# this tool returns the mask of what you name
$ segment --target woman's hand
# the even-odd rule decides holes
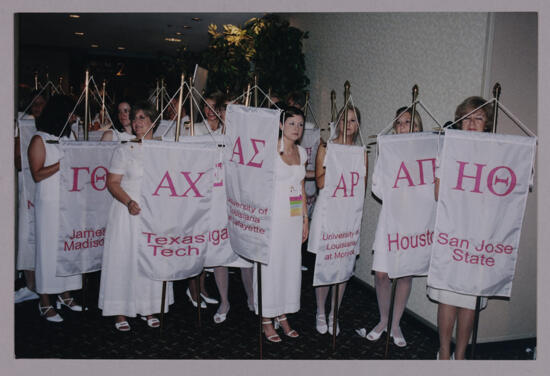
[[[141,209],[139,205],[136,201],[132,200],[130,200],[130,201],[127,205],[130,215],[137,215],[140,213]]]

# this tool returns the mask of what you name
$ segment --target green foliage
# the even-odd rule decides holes
[[[255,73],[259,79],[258,85],[265,90],[271,89],[280,95],[293,91],[303,89],[309,84],[309,80],[305,74],[305,60],[302,51],[302,40],[307,37],[307,33],[290,26],[288,22],[275,15],[267,15],[261,18],[254,18],[246,22],[242,28],[232,25],[223,25],[223,31],[219,32],[216,25],[210,25],[209,29],[210,39],[208,49],[203,53],[200,64],[209,70],[208,90],[219,89],[226,92],[239,93],[245,90],[248,83],[252,83]]]

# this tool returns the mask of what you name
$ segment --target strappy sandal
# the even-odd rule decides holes
[[[56,304],[56,308],[59,310],[64,306],[68,307],[70,310],[75,311],[81,312],[83,310],[81,305],[74,303],[74,297],[64,298],[59,295],[58,294]]]
[[[282,341],[278,334],[275,331],[275,334],[268,336],[265,330],[265,328],[263,328],[264,336],[265,334],[266,338],[269,342],[278,343]],[[272,321],[270,320],[265,320],[267,321],[262,321],[262,325],[272,325]]]
[[[115,328],[119,331],[123,332],[127,332],[131,330],[131,328],[128,322],[129,321],[123,320],[125,321],[115,322]]]
[[[51,305],[44,307],[42,307],[39,302],[38,304],[39,312],[41,317],[43,317],[48,321],[58,323],[63,322],[63,318],[54,310],[52,305]],[[56,315],[49,316],[47,315],[50,310],[54,311]]]
[[[147,322],[147,325],[152,328],[157,328],[160,326],[160,322],[159,319],[153,316],[150,318],[146,318],[148,317],[141,316],[141,319]]]
[[[299,335],[297,331],[293,329],[291,329],[287,332],[285,332],[283,333],[287,336],[291,338],[295,338],[299,337]],[[287,317],[285,316],[280,316],[275,319],[277,323],[277,329],[279,325],[280,326],[282,327],[281,322],[287,320]],[[284,331],[284,327],[283,330]]]

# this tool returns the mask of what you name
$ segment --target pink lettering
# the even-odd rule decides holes
[[[97,166],[92,172],[91,177],[91,184],[94,189],[98,191],[102,191],[106,189],[106,177],[108,173],[108,171],[105,167],[101,166]],[[96,184],[99,180],[103,181],[103,187],[99,188]],[[100,169],[104,171],[103,175],[98,175],[97,172]]]
[[[72,167],[73,173],[73,186],[70,192],[78,192],[82,190],[80,189],[78,189],[78,182],[79,172],[80,170],[84,170],[89,173],[89,168],[87,167]]]
[[[513,170],[506,166],[500,166],[491,170],[489,174],[487,179],[487,183],[489,191],[495,195],[500,196],[506,196],[512,192],[516,185],[516,176]],[[509,188],[503,193],[497,193],[494,189],[494,185],[502,183]],[[508,172],[509,176],[505,179],[498,176],[496,174],[500,169],[504,169]]]
[[[414,184],[408,171],[403,161],[399,168],[397,176],[393,187],[391,188],[398,188],[397,185],[399,180],[402,179],[406,179],[408,183],[409,186],[414,186]],[[403,170],[404,176],[400,176]]]
[[[153,194],[153,196],[159,196],[158,191],[162,188],[171,190],[170,191],[170,197],[176,197],[177,195],[173,182],[168,171],[166,171],[166,172],[161,180],[161,181]],[[165,180],[166,180],[167,185],[162,185]]]
[[[480,188],[481,176],[483,168],[487,165],[474,163],[477,169],[475,176],[471,175],[465,175],[464,172],[465,167],[469,162],[456,161],[460,164],[458,175],[456,188],[455,186],[452,190],[459,190],[464,191],[466,190],[462,187],[464,178],[475,179],[475,184],[474,189],[470,192],[477,193],[482,193],[479,188]]]
[[[263,163],[263,160],[258,163],[257,162],[253,162],[254,158],[259,154],[259,150],[257,146],[257,143],[263,144],[263,148],[265,148],[265,140],[253,139],[251,139],[252,146],[255,152],[255,153],[247,164],[247,166],[255,167],[257,168],[261,168]]]

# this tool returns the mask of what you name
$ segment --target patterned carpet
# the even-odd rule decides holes
[[[23,302],[15,305],[15,352],[17,358],[110,359],[259,359],[259,320],[248,308],[238,269],[230,269],[230,300],[232,305],[226,321],[218,326],[212,319],[217,307],[209,304],[207,310],[201,310],[201,325],[198,325],[197,310],[189,302],[185,295],[186,281],[179,281],[174,284],[175,302],[165,316],[163,330],[149,328],[143,320],[129,319],[132,330],[126,333],[115,331],[113,317],[103,317],[97,307],[97,299],[99,287],[99,272],[88,274],[86,297],[90,310],[83,314],[64,309],[61,313],[65,321],[60,324],[52,324],[38,316],[37,300]],[[310,268],[303,273],[301,311],[289,316],[290,323],[300,334],[300,338],[292,339],[281,334],[282,342],[278,344],[262,341],[262,359],[385,359],[385,335],[376,342],[371,342],[357,335],[354,329],[362,327],[371,328],[379,321],[376,296],[373,290],[354,278],[349,283],[345,293],[340,314],[341,333],[336,340],[336,350],[332,350],[332,336],[318,334],[315,329],[315,296],[311,286],[313,258],[305,255],[304,263]],[[438,333],[406,312],[403,317],[401,326],[408,343],[404,349],[390,343],[388,359],[434,359],[438,348]],[[522,340],[481,344],[476,347],[476,359],[532,359],[536,338]],[[207,273],[206,286],[212,297],[217,295],[213,274]],[[83,297],[75,293],[77,300],[81,301]]]

